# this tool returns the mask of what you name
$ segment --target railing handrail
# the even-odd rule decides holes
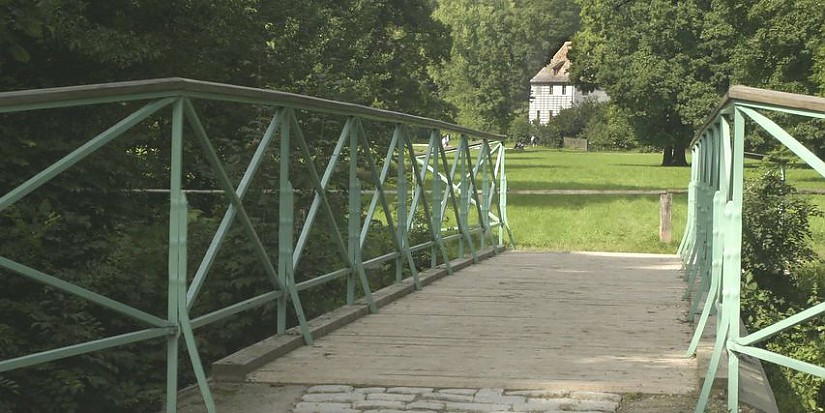
[[[757,347],[763,340],[825,312],[825,303],[821,303],[743,337],[740,330],[743,220],[745,140],[749,129],[758,128],[797,156],[825,178],[825,162],[770,117],[774,114],[796,115],[808,118],[825,119],[825,98],[734,85],[722,99],[691,143],[693,154],[688,200],[689,204],[686,230],[678,251],[684,263],[687,288],[683,297],[691,300],[687,318],[692,321],[700,308],[701,312],[687,355],[695,355],[712,310],[716,310],[717,320],[713,348],[695,412],[702,412],[707,405],[712,385],[724,351],[728,354],[727,406],[729,411],[738,411],[739,393],[740,356],[748,356],[816,376],[825,378],[825,367]]]
[[[726,109],[733,101],[740,103],[765,104],[774,107],[780,107],[788,109],[818,112],[825,112],[825,97],[821,97],[785,92],[740,85],[733,85],[728,91],[720,100],[695,135],[688,147],[693,147],[710,125],[714,123],[720,113]]]
[[[0,211],[6,209],[115,140],[123,138],[134,127],[153,117],[168,119],[170,146],[163,149],[170,156],[155,167],[169,168],[168,188],[158,188],[169,195],[167,306],[166,319],[132,306],[39,270],[34,266],[0,255],[0,268],[137,320],[144,329],[1,360],[0,373],[99,350],[164,337],[167,350],[166,411],[177,411],[178,351],[185,346],[207,411],[216,411],[194,336],[194,329],[268,303],[275,303],[276,333],[286,335],[287,301],[291,302],[304,342],[311,345],[313,338],[298,294],[303,290],[338,279],[346,278],[346,303],[354,304],[358,284],[370,311],[377,311],[366,267],[395,259],[395,282],[400,284],[407,275],[417,290],[421,285],[413,252],[430,248],[430,268],[442,264],[450,275],[452,254],[445,242],[457,243],[457,255],[478,262],[480,250],[490,247],[495,253],[513,242],[506,216],[505,148],[498,135],[414,115],[278,91],[178,78],[169,78],[0,93],[0,114],[91,105],[141,101],[142,107],[128,108],[117,122],[0,196]],[[191,311],[234,224],[245,239],[272,289],[204,314]],[[198,113],[198,101],[221,101],[253,107],[256,118],[270,118],[269,126],[253,133],[260,138],[253,149],[243,176],[230,176],[210,137],[214,126],[203,123]],[[187,186],[183,176],[193,165],[183,163],[186,150],[202,154],[194,163],[208,167],[227,205],[207,247],[195,268],[188,268],[189,260]],[[270,192],[277,194],[277,254],[263,243],[243,201],[268,156],[278,155],[277,183],[269,182]],[[296,283],[295,276],[312,229],[325,224],[333,251],[344,263],[338,268]],[[341,130],[331,157],[320,159],[327,167],[320,170],[298,117],[306,112],[334,115],[334,127]],[[337,171],[348,174],[346,213],[336,215],[327,196],[332,191],[331,177]],[[299,188],[313,194],[311,204],[296,228],[296,201],[292,175],[302,172]],[[391,243],[366,257],[362,252],[373,227],[386,233]],[[425,158],[418,157],[412,143],[420,137],[420,128],[425,130],[428,142]],[[449,133],[459,142],[453,157],[447,155],[441,137]],[[416,222],[427,232],[422,238],[410,236]],[[370,135],[366,126],[384,125]],[[482,140],[479,145],[470,145],[470,138]],[[184,141],[198,144],[185,150]],[[386,225],[371,225],[380,218]],[[393,206],[388,200],[390,194],[396,198]],[[361,198],[366,189],[373,196]],[[454,219],[455,226],[441,225]],[[366,179],[359,175],[364,171],[371,175]]]
[[[505,135],[481,131],[434,119],[355,104],[268,89],[234,85],[176,77],[165,78],[27,90],[0,92],[0,113],[91,104],[172,97],[186,97],[252,104],[288,107],[296,109],[313,110],[348,116],[355,116],[388,122],[399,122],[407,125],[467,134],[494,139],[505,139]]]

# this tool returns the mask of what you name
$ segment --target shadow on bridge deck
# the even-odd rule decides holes
[[[677,256],[632,254],[507,252],[456,273],[382,308],[380,312],[358,320],[316,341],[315,345],[302,347],[248,374],[246,381],[277,384],[346,384],[362,386],[414,386],[444,388],[481,388],[583,390],[622,393],[689,393],[697,388],[696,360],[683,358],[690,338],[691,326],[682,322],[686,308],[681,296],[683,289]]]

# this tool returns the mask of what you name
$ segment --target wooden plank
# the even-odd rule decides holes
[[[780,106],[787,108],[804,110],[816,112],[825,112],[825,98],[816,96],[805,95],[751,87],[736,85],[730,88],[727,95],[729,99],[754,103],[765,104]]]
[[[327,337],[265,365],[247,376],[248,381],[275,383],[344,383],[360,385],[529,389],[553,388],[557,389],[655,393],[683,393],[694,391],[697,384],[696,361],[682,357],[691,335],[691,327],[680,321],[686,308],[680,296],[682,289],[676,256],[507,252],[439,281],[341,329]]]
[[[731,102],[736,101],[775,106],[806,111],[825,113],[825,98],[816,96],[805,95],[751,87],[740,85],[735,85],[730,88],[707,118],[702,127],[698,129],[696,134],[689,147],[693,146],[712,123],[716,122],[719,114],[729,106]]]

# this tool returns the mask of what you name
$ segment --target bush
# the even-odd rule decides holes
[[[628,120],[626,115],[613,105],[608,104],[605,110],[590,119],[582,133],[582,137],[588,138],[589,146],[595,150],[612,151],[625,151],[639,148],[639,145],[635,137],[634,132]]]
[[[533,126],[530,122],[526,113],[522,113],[513,119],[508,129],[508,135],[514,142],[529,142],[533,130]]]
[[[825,271],[825,263],[816,259],[810,243],[809,217],[822,215],[820,211],[803,198],[774,171],[767,171],[760,179],[747,183],[743,213],[742,264],[745,272],[741,295],[742,317],[751,332],[770,326],[820,302],[823,298],[822,290]],[[820,378],[794,370],[766,363],[766,370],[777,397],[780,412],[825,412],[825,379]],[[796,326],[760,344],[768,350],[816,365],[825,365],[825,343],[822,338],[825,331],[825,321],[818,317]]]
[[[757,281],[766,287],[775,284],[777,280],[788,279],[786,274],[798,269],[805,263],[814,259],[815,254],[810,245],[811,232],[809,226],[809,218],[822,215],[820,211],[806,200],[796,195],[796,190],[782,179],[777,172],[771,170],[765,172],[760,179],[748,183],[745,196],[748,201],[743,206],[743,238],[742,251],[743,267],[753,274]]]

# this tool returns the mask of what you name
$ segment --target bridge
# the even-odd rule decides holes
[[[505,137],[427,118],[275,91],[175,78],[0,93],[0,111],[8,123],[35,111],[54,111],[60,119],[110,125],[92,138],[73,136],[90,128],[42,125],[50,133],[66,133],[78,144],[13,185],[0,200],[4,219],[37,213],[46,200],[70,209],[48,195],[65,187],[72,171],[113,171],[114,187],[72,187],[74,198],[109,197],[137,203],[168,230],[163,271],[149,268],[134,276],[155,280],[162,304],[135,297],[102,295],[88,277],[70,277],[80,270],[48,251],[3,251],[0,263],[4,277],[16,277],[49,287],[44,292],[76,297],[131,323],[120,323],[110,334],[14,355],[0,362],[0,373],[19,379],[32,367],[140,343],[165,347],[165,411],[555,411],[615,411],[626,408],[633,394],[681,394],[696,398],[695,412],[705,411],[717,374],[726,369],[728,409],[736,412],[752,387],[749,369],[757,359],[825,377],[824,368],[765,350],[757,344],[824,311],[822,303],[760,332],[741,333],[739,317],[742,181],[746,117],[825,175],[825,164],[764,114],[776,112],[825,118],[825,99],[740,87],[732,87],[695,138],[685,237],[675,255],[528,252],[515,249],[517,237],[508,227]],[[232,320],[264,307],[265,329],[247,334],[269,336],[211,363],[211,380],[195,331],[233,328]],[[191,371],[193,386],[181,396],[180,372]],[[133,177],[107,162],[112,158],[129,163]],[[327,297],[338,307],[325,314],[304,304],[322,307]],[[227,297],[223,289],[237,288],[249,295]],[[707,348],[706,366],[692,356]],[[218,115],[242,122],[228,127]],[[445,134],[455,146],[443,147]]]

